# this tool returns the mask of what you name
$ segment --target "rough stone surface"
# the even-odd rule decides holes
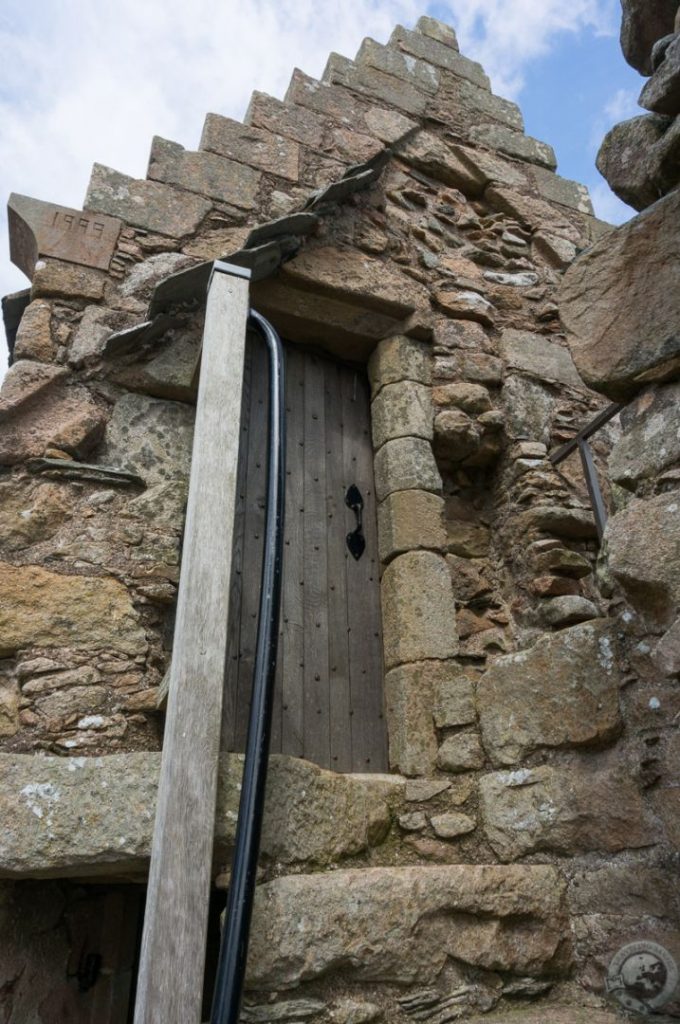
[[[471,352],[463,350],[454,350],[451,354],[437,359],[436,363],[437,377],[441,380],[463,380],[491,386],[496,386],[501,383],[503,374],[503,361],[495,356],[482,352]]]
[[[425,385],[431,384],[432,376],[432,362],[428,348],[425,344],[403,336],[396,336],[379,342],[369,360],[368,371],[373,393],[377,393],[382,386],[408,380]]]
[[[484,746],[493,763],[498,766],[517,764],[532,752],[543,747],[598,745],[615,737],[622,725],[619,708],[619,676],[616,665],[616,646],[607,620],[573,627],[554,637],[543,637],[527,650],[499,657],[478,681],[477,700]]]
[[[457,733],[444,740],[439,750],[437,760],[438,767],[444,771],[455,772],[463,772],[483,768],[485,758],[477,733]]]
[[[496,311],[494,305],[478,292],[440,288],[433,293],[433,301],[451,317],[475,321],[489,327],[494,325],[496,317]]]
[[[141,753],[89,758],[58,758],[0,754],[3,784],[0,788],[0,803],[5,824],[0,842],[0,877],[32,877],[145,873],[149,860],[160,764],[160,753]],[[284,864],[322,864],[361,852],[384,839],[392,820],[391,801],[402,793],[404,784],[398,777],[338,775],[297,759],[274,755],[271,760],[262,843],[262,855]],[[238,755],[224,756],[220,767],[215,839],[221,856],[233,844],[243,758]]]
[[[111,314],[105,307],[93,306],[87,306],[72,338],[69,347],[68,361],[71,366],[78,367],[87,362],[101,357],[104,351],[106,341],[113,331],[110,322]]]
[[[663,675],[674,676],[680,674],[680,619],[676,619],[672,626],[667,630],[655,646],[651,656],[655,666]]]
[[[476,719],[472,681],[462,673],[453,661],[424,661],[399,666],[386,673],[385,691],[390,743],[390,762],[393,768],[408,776],[430,774],[436,765],[438,746],[435,728],[472,724]]]
[[[664,115],[674,116],[680,113],[680,33],[669,42],[664,58],[655,71],[653,75],[643,88],[639,101],[641,106],[653,112]]]
[[[104,414],[86,389],[69,381],[65,376],[65,370],[48,364],[21,361],[15,363],[7,375],[0,394],[0,464],[12,465],[28,458],[44,455],[49,446],[54,444],[77,456],[85,456],[101,438],[105,421]]]
[[[378,499],[382,501],[395,491],[419,489],[434,492],[440,492],[442,484],[440,474],[436,464],[430,443],[424,439],[407,437],[386,442],[375,455],[375,482]]]
[[[81,300],[93,302],[100,301],[104,295],[105,276],[99,271],[54,259],[38,260],[33,278],[31,294],[31,299],[50,298]]]
[[[431,388],[411,381],[405,381],[384,386],[372,402],[371,409],[371,423],[374,449],[380,448],[386,441],[409,436],[431,439],[433,435],[433,420]]]
[[[543,623],[556,629],[560,629],[597,618],[599,614],[597,606],[591,601],[582,596],[575,594],[570,595],[554,596],[542,602],[540,610],[540,616]]]
[[[433,679],[442,671],[441,662],[422,662],[421,663],[399,666],[387,672],[385,679],[385,700],[388,725],[390,767],[406,776],[426,775],[432,772],[436,762],[437,742],[432,713],[433,697]]]
[[[356,55],[356,63],[401,79],[426,93],[435,93],[439,86],[439,72],[431,63],[407,57],[397,49],[379,44],[374,40],[367,38],[362,43]]]
[[[547,336],[513,329],[503,331],[501,342],[501,351],[508,368],[520,371],[538,379],[552,383],[560,383],[570,387],[583,389],[583,384],[567,348],[558,345]]]
[[[626,61],[643,75],[650,75],[652,71],[651,58],[652,49],[655,42],[673,31],[677,7],[675,0],[656,0],[653,4],[646,0],[622,0],[623,16],[621,31],[621,44]]]
[[[575,258],[577,251],[575,244],[571,241],[546,231],[539,231],[533,237],[532,244],[541,256],[560,269],[565,270]]]
[[[488,840],[501,861],[510,861],[530,853],[543,851],[572,856],[591,851],[613,852],[647,846],[655,842],[655,831],[645,816],[641,794],[627,771],[590,762],[589,766],[573,764],[566,768],[542,767],[500,772],[483,776],[480,782],[481,807]]]
[[[554,171],[557,166],[557,160],[553,149],[550,145],[499,125],[482,125],[471,128],[470,139],[493,150],[531,163],[535,163]]]
[[[587,187],[577,182],[566,179],[542,167],[534,166],[530,171],[539,196],[551,203],[559,204],[584,214],[594,215],[594,211]]]
[[[309,248],[285,265],[282,274],[284,279],[294,284],[332,295],[336,295],[396,317],[406,317],[419,307],[428,307],[429,295],[424,287],[381,261],[356,251],[336,249],[328,246],[316,248]]]
[[[593,1008],[592,1006],[582,1007],[573,1005],[565,1006],[559,1006],[551,1003],[534,1009],[524,1009],[514,1012],[510,1015],[505,1013],[498,1015],[494,1013],[486,1014],[482,1017],[476,1017],[468,1018],[467,1024],[621,1024],[621,1016],[617,1011]]]
[[[594,519],[591,510],[545,504],[521,513],[517,519],[517,529],[528,534],[535,532],[543,532],[567,539],[594,539],[597,535]]]
[[[85,200],[85,208],[111,214],[132,225],[175,237],[181,237],[192,233],[211,210],[211,203],[199,196],[153,181],[137,180],[99,164],[95,164]]]
[[[70,646],[86,649],[111,648],[126,654],[143,654],[146,647],[144,632],[140,626],[128,592],[122,584],[114,579],[61,575],[36,567],[17,567],[0,562],[0,655],[9,656],[19,650],[33,646]]]
[[[630,601],[650,623],[661,628],[668,628],[676,616],[680,603],[680,502],[673,492],[645,500],[633,499],[623,510],[609,519],[606,533],[609,569],[624,589]]]
[[[246,209],[252,209],[256,204],[256,198],[261,176],[258,172],[244,164],[225,159],[212,152],[193,152],[185,150],[181,145],[155,136],[153,141],[148,171],[149,178],[170,185],[176,185],[184,189]]]
[[[22,316],[17,333],[14,350],[14,359],[19,360],[27,359],[50,363],[56,353],[56,347],[51,336],[51,307],[45,300],[37,300],[29,304]]]
[[[476,721],[476,714],[474,694],[474,685],[471,679],[461,671],[456,671],[452,665],[441,667],[434,677],[432,714],[437,728],[446,728],[472,724]]]
[[[661,174],[655,148],[663,138],[669,126],[669,119],[656,115],[647,115],[633,118],[615,125],[605,137],[596,160],[597,167],[612,189],[623,201],[637,210],[642,210],[658,200],[662,193],[660,185]]]
[[[437,837],[444,839],[453,839],[470,832],[474,830],[476,826],[475,821],[467,815],[460,813],[450,812],[440,815],[436,815],[431,818],[431,825]]]
[[[413,490],[391,493],[378,507],[378,526],[380,559],[384,564],[397,554],[422,548],[440,550],[446,545],[446,536],[442,520],[443,501],[439,496],[425,491]]]
[[[673,383],[642,394],[626,411],[623,436],[614,444],[609,461],[609,473],[612,480],[626,489],[633,490],[642,482],[658,476],[666,469],[680,463],[680,384]]]
[[[374,980],[402,984],[428,984],[436,980],[450,956],[475,966],[540,974],[555,956],[560,940],[563,915],[564,884],[553,867],[506,867],[455,865],[443,867],[378,868],[281,878],[257,889],[248,971],[249,985],[259,988],[285,989],[344,968],[354,980]]]
[[[68,518],[72,508],[72,501],[68,490],[55,483],[37,482],[32,486],[17,488],[10,479],[0,484],[0,534],[6,551],[20,550],[36,543],[47,540],[55,534],[62,522]]]
[[[409,31],[401,26],[396,27],[390,39],[390,45],[441,68],[488,91],[489,81],[481,66],[460,54],[456,46],[452,46],[448,40],[444,41],[440,38],[436,38],[427,33]]]
[[[445,560],[439,555],[425,551],[408,553],[398,556],[384,571],[381,586],[383,617],[383,638],[386,667],[391,668],[401,664],[429,659],[445,659],[457,654],[457,639],[455,619],[455,606],[449,573]]]
[[[189,473],[193,432],[194,411],[186,406],[134,394],[126,394],[117,402],[107,428],[100,456],[102,462],[140,475],[149,486],[187,478]]]
[[[280,176],[295,182],[299,177],[299,145],[270,131],[262,131],[217,114],[210,113],[206,116],[201,139],[200,148],[260,170]]]
[[[674,226],[680,210],[680,192],[665,197],[583,253],[567,271],[561,287],[560,310],[573,358],[579,373],[588,385],[616,400],[628,397],[647,382],[662,380],[677,373],[680,363],[680,334],[678,330],[678,301],[674,268],[680,256],[680,240]]]
[[[548,443],[550,439],[550,432],[555,400],[549,389],[542,384],[517,374],[509,374],[503,384],[502,399],[506,422],[506,432],[510,437],[527,436],[538,442]]]
[[[478,170],[472,161],[465,159],[465,151],[458,147],[446,145],[438,136],[425,132],[420,132],[411,140],[400,147],[400,157],[408,163],[445,184],[461,189],[466,195],[478,195],[482,193],[487,180],[486,176]]]

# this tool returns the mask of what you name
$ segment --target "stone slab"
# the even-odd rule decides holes
[[[564,275],[559,298],[560,314],[567,331],[567,339],[577,370],[588,385],[616,400],[629,398],[645,384],[670,378],[680,373],[680,310],[676,268],[680,259],[680,238],[675,228],[680,212],[680,192],[673,192],[609,234],[579,256]]]
[[[622,728],[619,706],[620,677],[616,667],[615,639],[606,620],[572,627],[554,636],[542,637],[529,649],[497,658],[478,682],[477,699],[484,746],[493,763],[498,766],[520,763],[527,755],[540,748],[599,745],[616,737]]]
[[[299,181],[300,157],[299,145],[284,137],[267,130],[261,130],[217,114],[209,113],[206,117],[199,146],[200,150],[212,152],[228,159],[287,179],[294,182]]]
[[[488,839],[494,851],[502,861],[510,861],[531,853],[548,852],[571,856],[592,851],[612,852],[649,846],[658,839],[657,833],[645,813],[642,796],[628,769],[611,767],[592,758],[588,766],[575,764],[557,768],[545,766],[504,771],[483,776],[480,781],[481,809]]]
[[[120,219],[102,214],[97,215],[45,202],[12,192],[8,202],[8,221],[10,248],[10,260],[29,277],[33,277],[35,265],[40,256],[51,256],[67,261],[107,271],[122,225]]]
[[[644,87],[640,96],[639,102],[641,106],[655,113],[666,115],[673,117],[680,113],[680,34],[676,34],[667,49],[663,60]]]
[[[386,441],[409,436],[431,440],[433,435],[433,414],[431,390],[428,386],[409,381],[404,381],[384,386],[371,403],[371,426],[374,450],[379,449]]]
[[[154,181],[137,180],[100,164],[95,163],[84,203],[86,210],[109,214],[133,226],[173,237],[182,237],[193,233],[210,211],[212,204],[201,196]]]
[[[674,22],[678,8],[676,0],[656,0],[652,3],[647,0],[622,0],[623,16],[621,28],[621,44],[624,55],[629,64],[646,77],[652,73],[651,55],[653,46],[657,41],[674,30]]]
[[[433,454],[430,442],[422,438],[407,437],[385,442],[376,454],[374,462],[376,493],[380,502],[396,491],[411,490],[420,490],[441,493],[442,479]]]
[[[427,93],[435,94],[439,86],[439,72],[430,62],[416,59],[412,56],[406,56],[397,49],[379,44],[374,39],[366,38],[362,42],[355,59],[357,65],[369,67],[409,82],[417,88]]]
[[[518,370],[542,381],[563,384],[570,387],[583,390],[584,384],[575,366],[568,348],[559,345],[548,336],[512,329],[503,331],[501,342],[501,353],[509,370]]]
[[[148,869],[160,767],[160,753],[152,752],[88,758],[0,754],[0,812],[4,823],[0,840],[0,877],[143,876]],[[383,841],[392,820],[391,803],[403,795],[404,781],[397,776],[356,776],[335,774],[301,760],[273,754],[269,773],[262,842],[262,855],[284,864],[323,864],[358,853]],[[241,755],[224,755],[220,766],[216,823],[216,846],[219,857],[226,856],[234,840],[243,759]]]
[[[379,260],[351,250],[322,246],[316,248],[308,247],[299,256],[285,264],[280,277],[298,287],[304,287],[396,317],[407,318],[417,307],[429,308],[429,293],[425,287]]]
[[[313,79],[296,69],[293,74],[288,90],[284,98],[285,102],[307,108],[325,116],[342,126],[373,135],[388,145],[394,144],[409,131],[416,127],[416,123],[399,111],[386,109],[369,103],[353,94],[346,89]]]
[[[154,136],[147,173],[150,179],[172,185],[245,209],[251,209],[255,206],[261,175],[246,164],[227,159],[213,152],[194,152],[185,150],[180,144]]]
[[[323,83],[342,87],[379,100],[391,107],[410,117],[420,117],[425,113],[429,93],[425,93],[412,82],[396,78],[392,75],[368,66],[361,66],[338,54],[330,54],[323,76]]]
[[[381,341],[375,348],[368,363],[368,372],[374,397],[383,386],[407,380],[426,385],[432,384],[432,363],[429,346],[408,337],[398,335]]]
[[[542,166],[553,172],[557,166],[557,160],[553,149],[550,145],[503,126],[495,125],[479,125],[472,128],[469,135],[470,141],[484,146],[496,152],[500,152],[517,159]]]
[[[623,436],[616,442],[611,452],[609,462],[609,473],[612,480],[628,490],[634,490],[639,483],[659,475],[666,469],[677,465],[680,461],[680,383],[673,383],[643,393],[626,410]]]
[[[374,868],[281,878],[259,887],[256,898],[248,970],[249,985],[258,988],[284,989],[343,970],[354,980],[426,985],[435,981],[451,956],[477,967],[540,975],[551,963],[563,938],[564,921],[563,904],[565,886],[557,871],[550,866],[513,867],[455,865],[439,867]]]
[[[108,424],[100,455],[102,461],[141,476],[149,486],[173,480],[182,481],[188,479],[191,461],[195,410],[177,402],[164,401],[137,394],[124,394],[116,404]]]
[[[431,552],[420,551],[406,553],[397,557],[384,571],[381,583],[383,618],[383,639],[386,668],[392,668],[400,664],[435,659],[446,659],[456,655],[458,647],[455,614],[455,605],[449,571],[444,557]]]
[[[443,500],[440,496],[427,491],[417,490],[402,490],[390,494],[378,507],[378,525],[380,560],[385,564],[398,554],[423,548],[441,550],[446,546],[446,535],[442,521],[443,507]]]
[[[645,500],[633,499],[624,509],[609,519],[606,532],[609,569],[625,591],[630,601],[650,624],[658,628],[668,629],[680,608],[680,502],[677,492],[670,492]]]
[[[69,646],[84,650],[111,649],[133,655],[144,654],[146,650],[145,634],[126,587],[112,578],[62,575],[35,566],[19,567],[0,562],[0,657],[10,657],[18,651],[34,647],[50,647]]]
[[[445,69],[458,77],[468,80],[477,86],[490,91],[490,82],[483,68],[480,64],[465,57],[450,43],[419,31],[411,31],[400,25],[393,30],[389,43],[389,47],[400,52],[404,52],[438,67]]]

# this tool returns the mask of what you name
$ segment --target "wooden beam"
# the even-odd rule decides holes
[[[134,1020],[135,1024],[200,1024],[212,856],[234,518],[244,355],[248,309],[248,271],[218,263],[209,286],[191,471],[160,778]]]

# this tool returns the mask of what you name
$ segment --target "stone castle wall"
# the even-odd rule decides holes
[[[32,275],[31,293],[16,334],[13,365],[0,393],[1,665],[0,758],[8,780],[0,795],[10,827],[0,852],[0,871],[8,876],[143,878],[148,860],[160,744],[159,685],[169,662],[203,311],[186,269],[206,284],[205,261],[221,257],[253,268],[253,303],[294,341],[313,341],[366,364],[371,382],[391,776],[339,776],[284,757],[273,765],[249,983],[257,1000],[304,986],[291,1011],[321,1021],[448,1019],[543,995],[598,1007],[607,963],[620,946],[644,934],[680,954],[672,871],[678,840],[666,794],[673,793],[673,671],[662,682],[643,666],[657,625],[642,620],[634,591],[640,572],[616,564],[616,525],[636,511],[630,504],[612,519],[608,574],[599,563],[595,526],[577,455],[556,469],[547,456],[608,405],[610,395],[567,344],[555,301],[565,270],[582,250],[607,251],[611,234],[595,219],[584,187],[558,177],[551,147],[525,136],[518,107],[493,95],[481,67],[459,54],[452,30],[425,17],[413,32],[398,27],[385,48],[367,39],[354,62],[332,55],[321,83],[295,71],[285,102],[255,93],[244,125],[209,113],[198,152],[155,138],[144,182],[95,165],[83,213],[12,198],[14,256]],[[620,428],[611,424],[592,440],[609,502],[621,507],[620,484],[649,478],[637,470],[633,412],[627,411],[612,490],[606,482],[606,461]],[[224,764],[216,835],[221,885],[232,839],[237,758]],[[86,219],[87,246],[54,229],[68,217]],[[650,551],[621,547],[621,559],[647,561]]]

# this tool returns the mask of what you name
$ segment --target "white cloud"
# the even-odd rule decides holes
[[[605,181],[595,181],[588,186],[596,215],[599,219],[615,225],[621,224],[637,215],[637,211],[621,201],[610,189]]]
[[[638,104],[638,94],[635,90],[622,88],[617,90],[604,107],[604,115],[607,119],[610,125],[641,115],[643,112]]]
[[[353,57],[365,35],[385,42],[396,23],[411,24],[426,10],[456,25],[464,52],[484,62],[498,92],[517,95],[527,62],[546,53],[561,33],[613,31],[616,0],[449,0],[435,4],[412,0],[278,0],[119,0],[113,5],[85,0],[62,0],[58,5],[41,0],[6,0],[0,19],[0,125],[0,194],[5,197],[12,191],[80,208],[92,165],[96,160],[139,178],[145,174],[151,137],[156,133],[195,149],[205,113],[210,110],[241,118],[254,88],[282,97],[295,65],[318,77],[331,50]],[[26,287],[25,277],[8,263],[6,220],[2,215],[0,230],[0,295]]]
[[[561,34],[568,33],[574,34],[588,30],[601,34],[611,35],[617,31],[620,9],[615,0],[572,0],[568,4],[561,0],[449,0],[448,7],[454,14],[462,48],[483,63],[499,93],[514,98],[520,92],[523,82],[523,71],[529,61],[545,55]]]

